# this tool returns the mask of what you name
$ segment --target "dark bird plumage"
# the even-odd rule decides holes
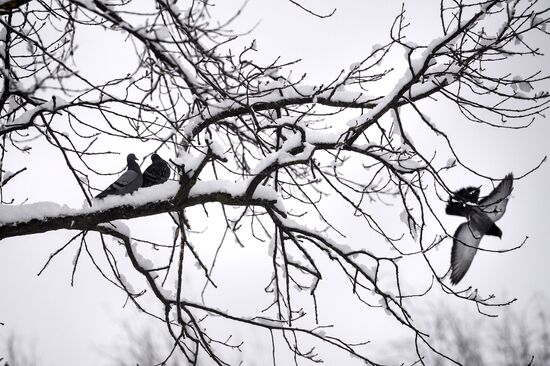
[[[477,204],[479,199],[480,187],[466,187],[454,192],[449,199],[446,208],[446,213],[450,215],[454,215],[467,217],[473,204]]]
[[[127,157],[127,171],[122,174],[119,178],[102,192],[95,197],[98,198],[103,198],[110,195],[124,195],[133,192],[142,186],[143,178],[140,168],[136,161],[137,159],[134,154],[129,154]]]
[[[143,182],[142,187],[147,187],[163,183],[167,181],[170,175],[170,169],[167,162],[161,158],[158,154],[152,154],[151,156],[152,164],[147,167],[143,174]]]
[[[476,203],[478,202],[479,198],[480,191],[480,187],[466,187],[459,190],[454,193],[454,198],[457,200],[462,200],[463,202]]]
[[[449,200],[446,206],[446,213],[450,215],[468,217],[475,209],[479,207],[479,202],[480,187],[466,187],[455,191]],[[502,237],[502,231],[494,223],[485,234],[488,235]],[[482,200],[486,200],[489,196]]]
[[[465,188],[456,192],[449,202],[446,211],[447,213],[467,217],[467,222],[460,224],[454,235],[451,257],[451,273],[450,280],[452,284],[456,284],[462,280],[471,265],[481,240],[484,235],[502,236],[502,231],[495,224],[504,214],[511,193],[513,188],[513,176],[511,173],[506,176],[494,190],[487,196],[478,201],[479,193],[479,188],[476,193],[472,190],[468,191],[471,187]],[[460,191],[459,199],[455,198]]]

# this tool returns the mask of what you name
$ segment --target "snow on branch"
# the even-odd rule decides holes
[[[8,237],[38,233],[61,229],[76,230],[86,230],[99,224],[115,220],[128,219],[176,211],[199,204],[217,202],[228,205],[246,206],[251,205],[270,207],[284,214],[284,207],[276,192],[264,186],[258,188],[252,197],[246,195],[247,185],[243,183],[236,183],[228,181],[196,182],[188,196],[180,205],[175,205],[172,199],[178,191],[180,185],[175,182],[169,182],[150,188],[143,188],[130,195],[122,196],[111,196],[99,201],[94,201],[94,206],[87,208],[77,209],[51,202],[43,202],[20,205],[0,205],[0,239]]]

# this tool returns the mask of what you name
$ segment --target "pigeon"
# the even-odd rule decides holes
[[[462,280],[471,265],[481,240],[484,235],[493,235],[502,238],[502,231],[495,224],[504,214],[511,193],[513,188],[513,174],[506,175],[496,188],[487,196],[478,201],[479,191],[472,187],[465,188],[456,192],[454,196],[450,201],[446,209],[447,213],[466,217],[468,221],[459,225],[454,235],[451,257],[451,274],[450,278],[451,284],[456,285]]]
[[[480,187],[465,187],[453,193],[448,202],[446,208],[446,214],[467,217],[471,214],[473,210],[478,205],[480,191]],[[502,231],[493,223],[487,232],[486,235],[496,236],[501,237]]]
[[[161,158],[158,154],[155,153],[151,155],[152,164],[147,167],[143,174],[143,182],[142,187],[149,187],[154,185],[161,184],[167,181],[170,175],[170,169],[167,162]]]
[[[124,195],[133,192],[142,186],[143,178],[140,168],[136,161],[137,159],[134,154],[129,154],[127,157],[127,171],[122,174],[119,178],[102,192],[95,197],[101,199],[111,195]]]

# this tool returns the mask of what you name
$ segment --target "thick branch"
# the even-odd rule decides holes
[[[39,218],[39,217],[23,221],[13,223],[9,222],[2,222],[0,225],[0,239],[17,236],[47,232],[61,229],[78,230],[88,230],[102,223],[120,219],[128,219],[159,214],[169,212],[182,210],[187,207],[205,203],[216,202],[227,205],[244,206],[252,205],[265,207],[274,205],[275,202],[264,198],[254,198],[242,196],[235,196],[225,192],[212,192],[193,196],[185,200],[180,204],[175,204],[170,198],[162,201],[149,202],[139,205],[123,204],[110,208],[101,210],[93,211],[93,208],[66,214]]]

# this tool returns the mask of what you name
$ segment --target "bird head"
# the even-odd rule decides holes
[[[156,162],[157,161],[162,160],[158,154],[154,153],[151,156],[151,158],[152,162]]]
[[[480,189],[477,187],[465,187],[453,192],[448,199],[446,209],[446,213],[450,215],[455,215],[464,216],[468,215],[471,210],[473,205],[477,204],[479,197],[479,193]]]
[[[451,198],[452,200],[456,201],[460,201],[464,203],[477,203],[479,199],[480,189],[480,187],[473,187],[469,186],[471,187],[466,187],[458,190],[454,192]]]
[[[136,156],[134,155],[136,154],[130,153],[132,154],[128,154],[127,159],[127,161],[128,163],[132,161],[136,161],[138,160]]]

